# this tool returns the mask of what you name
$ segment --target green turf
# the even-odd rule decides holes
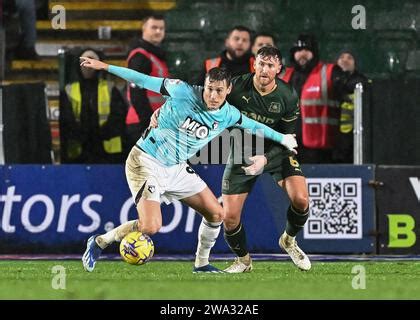
[[[191,273],[192,263],[175,261],[167,262],[152,261],[142,266],[133,266],[117,261],[99,261],[93,274],[84,271],[79,261],[0,261],[0,299],[362,299],[420,299],[420,262],[314,262],[310,272],[301,272],[290,262],[254,262],[254,272],[245,274],[215,274],[199,275]],[[355,275],[350,272],[355,265],[363,265],[366,271],[366,289],[352,289],[352,280]],[[65,290],[52,289],[53,274],[52,267],[57,265],[64,266],[66,273]],[[213,264],[221,268],[228,266],[228,261]]]

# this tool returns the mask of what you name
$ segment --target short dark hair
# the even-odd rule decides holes
[[[147,22],[149,19],[160,20],[165,20],[165,19],[164,15],[155,13],[152,13],[146,16],[142,19],[143,24]]]
[[[260,37],[268,37],[272,38],[274,43],[276,43],[276,40],[274,35],[268,32],[262,31],[264,32],[260,32],[256,34],[255,35],[253,38],[252,45],[254,45],[257,38]]]
[[[257,52],[257,56],[260,55],[263,57],[277,57],[281,63],[282,61],[282,55],[280,51],[277,47],[273,46],[263,46],[265,47],[261,47]]]
[[[214,67],[207,72],[205,78],[209,78],[209,81],[226,81],[228,86],[230,85],[232,76],[231,75],[231,74],[226,68]]]
[[[231,35],[233,31],[237,30],[238,31],[244,32],[248,32],[251,38],[251,35],[252,31],[248,28],[244,26],[240,25],[237,25],[230,29],[228,33],[227,38]]]

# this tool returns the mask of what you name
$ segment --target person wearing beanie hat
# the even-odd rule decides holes
[[[342,77],[343,89],[345,94],[353,93],[356,84],[360,82],[364,84],[368,82],[368,80],[365,75],[358,71],[359,65],[359,59],[355,52],[351,49],[342,49],[339,54],[336,61],[337,65],[341,68],[343,72]]]
[[[353,132],[354,110],[354,91],[357,83],[362,83],[365,93],[369,81],[363,74],[358,71],[358,60],[356,55],[352,49],[346,48],[339,52],[336,62],[339,67],[343,70],[344,74],[342,78],[342,91],[339,97],[339,104],[341,112],[339,132],[337,136],[337,144],[333,151],[333,160],[337,163],[353,163]]]
[[[318,43],[314,34],[300,34],[290,51],[291,68],[287,68],[282,80],[291,83],[298,93],[300,100],[301,116],[297,124],[297,138],[299,142],[298,155],[299,160],[305,163],[333,163],[332,151],[335,146],[335,140],[338,133],[338,127],[340,115],[337,105],[336,95],[341,91],[343,72],[339,66],[333,64],[320,61]]]
[[[348,72],[352,73],[356,71],[356,60],[357,62],[356,55],[352,49],[344,49],[339,52],[339,53],[336,60],[337,61],[337,65],[339,65],[344,72]]]

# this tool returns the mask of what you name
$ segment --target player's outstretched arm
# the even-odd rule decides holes
[[[267,126],[249,118],[243,115],[242,115],[240,120],[237,124],[239,127],[250,130],[254,134],[261,136],[264,138],[270,139],[281,144],[287,148],[295,153],[298,152],[294,149],[297,148],[297,142],[294,134],[282,134],[274,130]]]
[[[136,71],[126,68],[107,64],[98,60],[85,57],[80,57],[81,64],[80,65],[84,67],[91,68],[97,70],[104,70],[109,72],[125,80],[133,83],[142,88],[150,90],[159,93],[163,82],[164,78],[152,77]]]

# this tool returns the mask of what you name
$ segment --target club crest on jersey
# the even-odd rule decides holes
[[[269,107],[268,111],[274,113],[280,113],[281,111],[281,107],[280,103],[276,102],[271,102],[270,106]]]
[[[218,126],[219,126],[219,122],[217,121],[215,121],[212,126],[213,130],[217,130]]]
[[[177,79],[166,79],[167,82],[171,85],[177,85],[181,83],[181,80]]]
[[[207,137],[209,133],[209,128],[201,123],[189,117],[188,116],[182,125],[181,124],[181,129],[186,131],[188,133],[187,134],[196,136],[199,139],[203,139]]]

